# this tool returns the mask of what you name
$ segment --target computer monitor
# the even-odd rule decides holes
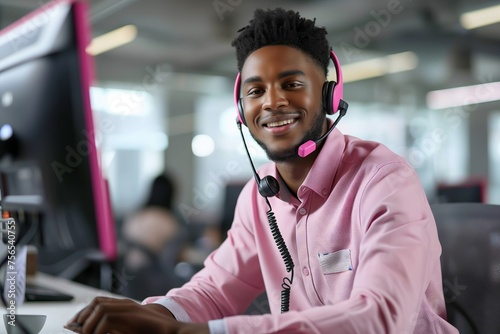
[[[473,202],[486,203],[486,181],[481,179],[471,179],[463,182],[453,183],[439,183],[437,186],[437,196],[438,202],[444,203],[461,202],[463,203],[468,202]]]
[[[100,166],[89,92],[93,75],[92,58],[85,52],[90,39],[90,30],[87,18],[88,7],[84,1],[72,0],[53,0],[0,31],[0,178],[1,204],[4,215],[10,214],[22,228],[40,223],[36,239],[33,243],[38,246],[38,268],[51,274],[68,276],[68,270],[79,271],[76,267],[87,259],[101,256],[103,261],[113,261],[117,255],[117,249],[114,223],[107,189]]]
[[[235,209],[237,202],[239,196],[247,181],[242,181],[240,182],[230,183],[226,184],[225,189],[224,196],[222,213],[221,226],[222,237],[225,239],[234,219]]]

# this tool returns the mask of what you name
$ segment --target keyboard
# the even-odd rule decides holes
[[[54,289],[41,286],[37,285],[33,283],[26,283],[25,298],[25,302],[48,302],[52,301],[56,302],[61,301],[70,301],[75,298],[73,296]]]
[[[63,329],[63,333],[66,334],[78,334],[78,333],[68,329],[64,328]]]

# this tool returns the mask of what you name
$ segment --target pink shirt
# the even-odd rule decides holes
[[[270,232],[266,215],[269,207],[259,194],[254,179],[246,185],[239,198],[232,227],[225,242],[206,259],[204,268],[182,287],[168,292],[167,297],[177,305],[174,315],[197,323],[224,318],[228,333],[273,333],[277,332],[310,333],[459,333],[456,329],[447,323],[439,259],[441,251],[435,224],[427,199],[416,174],[410,165],[383,145],[343,135],[335,129],[328,137],[313,166],[298,192],[298,199],[289,193],[283,183],[279,195],[269,199],[281,232],[295,264],[289,312],[280,315],[280,294],[283,277],[289,276]],[[266,290],[272,314],[258,315],[240,315],[254,299]],[[272,175],[279,179],[274,163],[269,163],[259,169],[259,176]],[[144,302],[153,302],[159,298],[151,297]]]

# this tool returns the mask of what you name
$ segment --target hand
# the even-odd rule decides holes
[[[177,333],[186,334],[209,334],[208,324],[189,324],[180,322],[174,319],[173,315],[163,306],[155,304],[141,305],[129,299],[120,299],[104,297],[96,297],[90,304],[75,315],[68,323],[65,327],[75,332],[85,334],[134,334],[138,333],[163,334]]]

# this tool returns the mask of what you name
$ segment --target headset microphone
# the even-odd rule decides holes
[[[345,101],[341,100],[340,102],[342,105],[340,108],[340,114],[326,133],[316,140],[315,141],[311,140],[310,140],[299,146],[298,151],[298,155],[303,158],[310,154],[314,151],[316,150],[317,145],[329,135],[338,123],[342,117],[346,115],[348,105]]]

